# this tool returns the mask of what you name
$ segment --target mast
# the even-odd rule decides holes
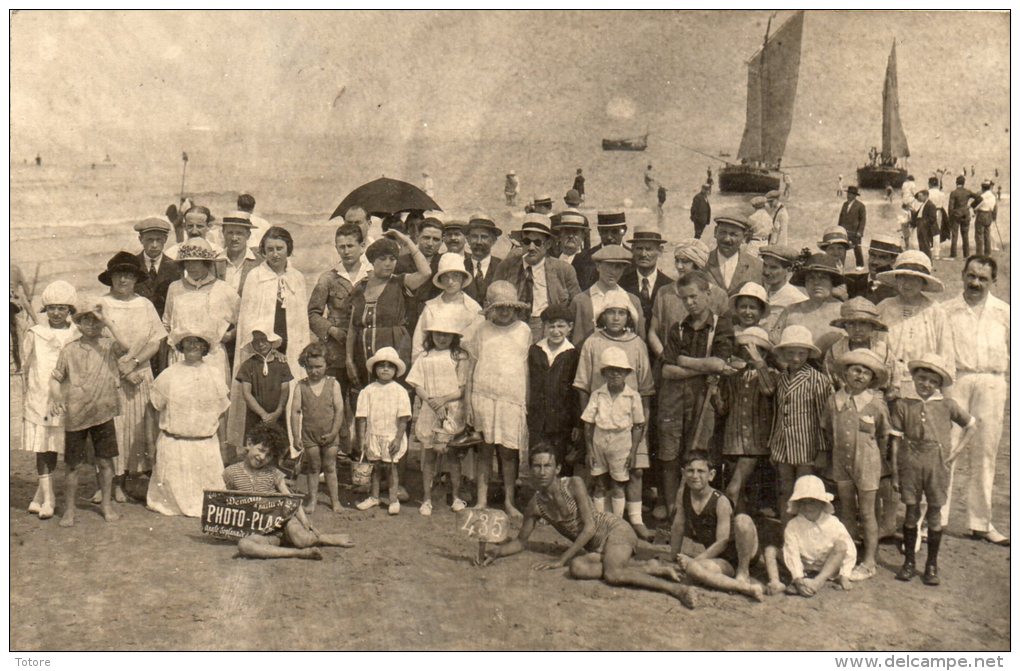
[[[888,61],[883,90],[882,160],[884,164],[893,165],[897,158],[910,156],[909,149],[903,128],[899,110],[896,47],[896,43],[894,39]]]

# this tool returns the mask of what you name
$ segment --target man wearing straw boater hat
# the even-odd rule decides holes
[[[605,245],[622,245],[627,228],[626,215],[622,210],[602,210],[597,214],[597,229],[601,243],[579,253],[579,257],[574,260],[573,264],[577,269],[578,282],[582,291],[588,288],[597,280],[596,268],[590,257]]]
[[[530,306],[527,310],[527,321],[532,330],[534,344],[544,335],[540,314],[550,305],[568,306],[573,298],[580,292],[575,271],[571,265],[558,259],[549,257],[548,253],[552,240],[549,216],[529,212],[524,218],[521,228],[510,235],[521,245],[524,253],[512,253],[498,265],[491,281],[506,280],[517,289],[519,299]]]
[[[249,244],[254,226],[249,214],[241,210],[225,214],[221,223],[225,244],[224,249],[226,260],[222,263],[223,267],[222,277],[239,295],[249,271],[256,266],[262,263],[262,257]]]
[[[766,210],[767,200],[764,196],[756,196],[750,199],[750,203],[754,210],[748,218],[748,228],[747,252],[757,257],[759,248],[767,244],[773,230],[771,214]]]
[[[856,185],[849,185],[846,191],[846,201],[841,208],[838,219],[838,225],[846,230],[849,239],[854,249],[856,267],[863,267],[864,263],[863,253],[861,247],[867,220],[866,209],[863,203],[858,200],[859,190]]]
[[[465,255],[465,267],[473,280],[464,288],[464,292],[480,304],[484,304],[487,287],[492,283],[496,269],[503,259],[491,255],[491,250],[502,232],[491,217],[482,213],[475,213],[469,217],[466,231],[471,254]]]
[[[658,264],[665,241],[660,233],[655,227],[638,225],[628,242],[631,248],[633,266],[627,269],[619,281],[620,288],[639,297],[646,326],[650,322],[654,301],[659,290],[669,286],[675,279],[658,270]]]
[[[717,284],[731,295],[735,293],[747,282],[757,282],[761,280],[762,264],[760,259],[748,253],[741,248],[749,228],[747,220],[742,217],[732,216],[715,217],[715,230],[716,248],[710,252],[705,270]]]
[[[136,293],[150,300],[153,304],[158,315],[162,318],[165,306],[166,294],[170,284],[181,277],[182,269],[177,263],[164,254],[164,247],[171,230],[170,223],[160,217],[150,217],[133,225],[143,249],[136,256],[143,266],[147,275],[146,279],[136,285]]]
[[[769,245],[784,245],[788,244],[789,216],[789,212],[783,203],[780,202],[780,191],[776,190],[771,190],[765,194],[767,201],[767,210],[770,214],[772,218],[772,232],[769,236]]]

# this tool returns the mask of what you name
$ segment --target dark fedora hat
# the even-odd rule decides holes
[[[124,251],[119,251],[107,263],[106,270],[98,275],[98,279],[103,285],[112,286],[112,274],[116,272],[133,272],[138,282],[144,281],[149,277],[141,262],[136,256]]]
[[[847,193],[853,194],[855,195],[859,195],[859,188],[855,185],[849,185],[846,189]]]

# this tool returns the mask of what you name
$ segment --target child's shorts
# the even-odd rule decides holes
[[[338,449],[336,443],[323,447],[316,444],[309,443],[302,446],[300,469],[300,473],[316,475],[323,471],[323,465],[325,462],[325,452],[330,449]]]
[[[611,430],[606,430],[595,427],[594,432],[591,476],[598,476],[608,472],[613,480],[619,482],[625,482],[629,480],[629,472],[626,466],[626,462],[631,450],[631,429]]]
[[[898,453],[900,490],[902,502],[907,505],[919,505],[922,495],[926,498],[929,507],[942,507],[946,502],[949,479],[949,469],[943,461],[941,447],[937,444],[926,444],[920,449],[911,446],[910,442],[906,442]]]
[[[87,437],[91,437],[94,453],[97,458],[111,459],[117,457],[119,454],[114,423],[112,419],[101,424],[74,431],[65,431],[65,462],[67,466],[73,468],[86,461],[86,445]]]
[[[858,445],[856,450],[852,448],[845,449],[837,444],[831,455],[831,479],[836,482],[853,482],[857,490],[865,492],[878,490],[882,469],[882,461],[881,454],[877,446],[873,444]]]
[[[395,457],[391,457],[389,451],[389,446],[393,439],[392,435],[389,437],[369,434],[367,438],[367,449],[364,457],[371,462],[396,463],[407,453],[407,441],[406,436],[402,437],[400,450]]]

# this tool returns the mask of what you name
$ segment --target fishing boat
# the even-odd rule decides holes
[[[728,163],[718,171],[720,191],[728,192],[763,193],[780,188],[783,178],[780,166],[791,126],[799,74],[804,12],[800,11],[770,36],[771,17],[767,26],[763,47],[748,61],[746,118],[744,131],[737,155],[741,162],[737,164]]]
[[[882,96],[883,100],[882,147],[880,155],[873,146],[869,154],[870,164],[857,168],[858,185],[863,188],[884,189],[888,186],[900,188],[908,175],[907,169],[898,165],[899,160],[909,157],[909,150],[902,124],[899,110],[896,44],[894,40],[888,59]]]
[[[644,151],[647,147],[648,132],[638,138],[613,139],[602,139],[602,149],[605,151]]]

